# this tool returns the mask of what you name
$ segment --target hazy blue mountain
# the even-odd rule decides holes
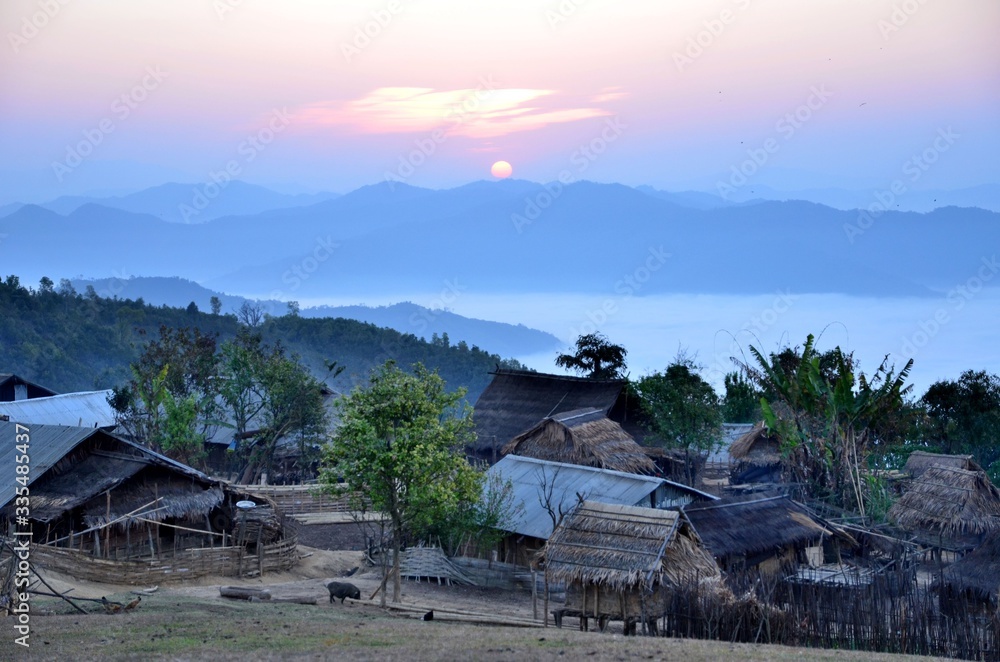
[[[681,206],[704,210],[732,206],[737,203],[726,200],[716,194],[697,191],[685,191],[671,192],[657,189],[648,185],[636,186],[636,190]]]
[[[948,206],[975,207],[1000,213],[1000,184],[989,184],[954,190],[910,190],[904,180],[905,191],[897,196],[890,191],[891,182],[868,190],[854,190],[838,188],[806,189],[787,191],[778,190],[762,185],[748,185],[737,189],[727,197],[732,204],[763,200],[782,201],[809,201],[842,210],[867,209],[885,200],[893,211],[911,211],[924,213]],[[709,199],[714,194],[708,193]]]
[[[687,207],[622,185],[581,182],[568,185],[505,181],[475,183],[442,192],[385,182],[309,206],[268,211],[250,216],[228,216],[197,225],[170,223],[153,217],[88,203],[65,217],[31,204],[0,220],[0,261],[6,273],[19,273],[27,283],[40,277],[177,276],[198,281],[213,289],[262,299],[301,300],[333,296],[388,295],[401,299],[440,291],[450,282],[477,293],[561,292],[604,293],[617,297],[655,293],[724,293],[823,292],[870,296],[922,296],[966,282],[1000,242],[1000,214],[980,209],[945,207],[929,213],[888,212],[874,218],[813,203],[768,201],[706,210]]]
[[[452,344],[463,342],[503,356],[524,355],[562,348],[563,343],[553,335],[523,326],[468,318],[442,309],[432,309],[406,302],[382,307],[354,306],[325,306],[302,308],[300,315],[307,318],[345,318],[373,324],[428,340],[447,334]],[[175,277],[138,277],[132,278],[75,279],[71,282],[77,291],[83,294],[90,285],[100,297],[137,300],[141,299],[148,305],[185,308],[193,301],[202,313],[211,311],[211,296],[219,296],[223,314],[236,312],[248,298],[219,293],[186,279]],[[270,314],[277,316],[287,314],[287,302],[273,300],[254,301]]]
[[[410,302],[404,302],[388,306],[371,307],[365,306],[322,306],[303,309],[300,314],[304,317],[340,317],[367,322],[429,340],[436,334],[441,337],[447,334],[452,344],[462,341],[502,356],[518,356],[543,352],[563,348],[564,343],[551,334],[521,325],[513,325],[467,318],[443,309],[429,309]]]
[[[303,207],[336,198],[338,194],[327,192],[312,194],[290,195],[276,192],[267,188],[235,180],[222,185],[206,182],[191,184],[170,183],[145,189],[128,195],[103,197],[87,196],[62,196],[39,206],[64,215],[69,215],[84,205],[93,204],[140,214],[148,214],[166,222],[201,223],[224,216],[235,215],[250,215],[273,209]],[[0,216],[4,215],[1,207]]]

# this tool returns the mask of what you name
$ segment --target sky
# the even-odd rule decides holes
[[[517,178],[547,182],[571,167],[581,178],[674,190],[718,190],[742,174],[780,190],[827,187],[876,190],[912,170],[912,188],[955,189],[997,182],[995,154],[1000,153],[1000,6],[996,0],[811,0],[807,3],[773,0],[552,0],[407,1],[249,0],[3,0],[0,11],[0,202],[37,202],[87,192],[123,193],[168,181],[199,183],[229,176],[291,192],[329,190],[341,193],[388,178],[437,189],[489,178],[493,161],[509,160]]]

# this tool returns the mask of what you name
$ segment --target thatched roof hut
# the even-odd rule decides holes
[[[979,471],[983,470],[974,460],[972,455],[951,455],[931,453],[917,450],[911,453],[903,469],[903,473],[907,474],[913,478],[918,478],[929,468],[933,466],[941,466],[969,471]]]
[[[553,533],[546,545],[543,553],[550,580],[604,585],[615,591],[637,588],[650,590],[657,585],[680,587],[702,578],[717,577],[719,572],[710,554],[700,547],[698,538],[682,512],[583,501]]]
[[[195,469],[99,428],[30,424],[31,469],[29,483],[31,494],[30,522],[34,543],[64,546],[75,540],[75,547],[101,557],[121,559],[148,554],[155,549],[218,546],[235,533],[235,502],[248,499],[273,512],[269,500],[234,491],[230,486]],[[0,514],[12,516],[15,487],[12,471],[10,481],[0,483]],[[14,443],[0,446],[0,465],[14,466]],[[14,438],[15,423],[0,422],[0,437]]]
[[[576,464],[631,473],[653,474],[656,466],[644,451],[622,427],[607,417],[603,411],[595,408],[584,408],[547,417],[530,429],[514,438],[501,450],[504,455],[511,454],[571,464]]]
[[[736,484],[754,482],[778,482],[782,477],[782,459],[779,440],[762,423],[755,426],[748,432],[732,443],[729,449],[729,455],[732,467],[731,483]]]
[[[943,589],[944,595],[954,599],[964,596],[996,608],[1000,594],[1000,532],[993,532],[988,534],[978,547],[953,564],[943,570],[939,588]]]
[[[850,542],[850,537],[825,522],[806,508],[785,496],[742,498],[732,497],[713,502],[693,503],[685,506],[683,510],[704,543],[724,569],[756,566],[773,559],[780,559],[782,563],[796,561],[797,551],[820,544],[821,539],[837,537]]]
[[[928,543],[967,549],[976,545],[987,532],[1000,530],[1000,491],[990,481],[985,472],[935,465],[927,468],[888,511],[888,519],[899,527],[924,539]]]
[[[622,424],[621,416],[612,414],[612,410],[623,409],[618,403],[626,384],[626,380],[602,380],[511,370],[498,370],[493,375],[493,379],[478,399],[474,407],[476,442],[467,449],[470,455],[493,463],[500,458],[502,448],[517,436],[531,429],[541,421],[557,414],[588,408],[597,409]]]

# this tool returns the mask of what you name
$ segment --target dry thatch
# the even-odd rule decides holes
[[[515,437],[536,425],[539,421],[559,413],[585,408],[596,408],[607,414],[613,408],[626,383],[624,380],[601,380],[519,371],[498,370],[475,404],[474,415],[477,437],[472,451],[493,461],[499,458],[499,450]]]
[[[907,474],[914,478],[918,478],[929,468],[933,466],[942,466],[969,471],[981,471],[982,469],[973,459],[972,455],[952,455],[938,454],[921,451],[913,451],[908,458],[903,470]]]
[[[670,511],[585,501],[576,508],[551,535],[543,551],[550,579],[572,583],[597,584],[618,591],[634,588],[649,590],[658,585],[679,587],[702,578],[718,576],[718,570],[710,555],[701,548],[682,513]]]
[[[504,455],[511,454],[570,464],[574,464],[631,473],[653,474],[655,470],[655,465],[633,438],[600,410],[593,408],[585,408],[546,418],[527,431],[517,436],[501,450]]]
[[[752,556],[776,551],[789,547],[805,547],[816,543],[824,536],[843,536],[847,535],[827,525],[801,505],[784,496],[772,496],[761,498],[738,499],[730,498],[713,502],[693,503],[684,507],[684,512],[708,549],[719,559],[741,556]]]
[[[778,440],[772,436],[763,424],[759,424],[731,444],[729,451],[730,458],[738,463],[750,466],[768,466],[781,463],[781,457]]]
[[[1000,493],[983,471],[969,471],[961,469],[936,465],[927,468],[923,473],[888,511],[888,519],[906,531],[929,532],[946,536],[979,535],[989,531],[1000,530]]]
[[[117,522],[120,529],[129,526],[143,526],[141,520],[122,517],[138,510],[137,517],[158,522],[173,518],[180,520],[204,520],[211,511],[222,503],[224,496],[222,486],[207,487],[187,480],[172,478],[163,478],[153,483],[133,483],[111,492],[110,507],[110,519],[106,495],[100,495],[87,503],[83,510],[83,521],[89,527],[103,526],[110,522]]]
[[[944,570],[941,583],[944,588],[955,594],[967,593],[982,601],[996,606],[1000,592],[1000,532],[994,532],[987,535],[983,543],[970,553]]]

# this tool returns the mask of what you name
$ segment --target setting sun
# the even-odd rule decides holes
[[[491,174],[495,177],[501,179],[510,177],[512,173],[512,165],[506,161],[496,161],[491,168]]]

